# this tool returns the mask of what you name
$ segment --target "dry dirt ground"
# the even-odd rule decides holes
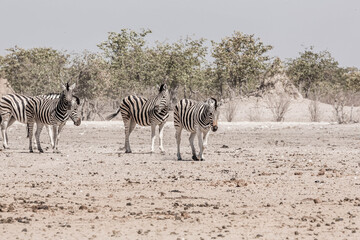
[[[120,121],[108,122],[83,122],[79,128],[67,123],[59,144],[60,154],[53,154],[49,148],[44,154],[28,153],[28,141],[25,137],[25,125],[15,124],[10,129],[10,150],[0,150],[0,239],[288,239],[360,239],[360,124],[341,125],[325,123],[219,123],[219,131],[210,135],[204,163],[191,161],[188,133],[183,132],[182,151],[184,161],[176,161],[176,148],[172,123],[168,123],[164,131],[166,154],[155,153],[150,155],[150,128],[137,127],[131,137],[133,154],[125,154],[117,149],[123,145],[124,131]],[[42,136],[43,147],[49,147],[49,140],[44,129]]]

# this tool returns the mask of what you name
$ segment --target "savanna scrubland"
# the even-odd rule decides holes
[[[9,130],[10,149],[0,151],[0,235],[4,239],[253,239],[359,239],[360,194],[359,190],[360,149],[358,96],[360,75],[358,69],[351,67],[341,67],[328,51],[316,51],[310,46],[293,59],[269,58],[270,47],[254,36],[237,32],[219,42],[211,42],[211,48],[204,47],[206,40],[186,38],[173,43],[157,43],[150,46],[146,41],[149,30],[137,32],[126,29],[119,33],[110,33],[105,41],[99,44],[99,52],[68,53],[48,48],[23,49],[17,46],[8,50],[8,54],[0,57],[0,76],[8,81],[14,92],[35,95],[59,91],[61,82],[77,82],[77,94],[82,100],[82,116],[85,121],[78,127],[68,123],[63,132],[59,144],[60,154],[52,154],[45,130],[41,138],[46,149],[44,154],[29,154],[24,124],[15,123]],[[215,133],[211,133],[203,162],[191,161],[191,150],[187,141],[188,133],[183,133],[181,149],[184,161],[176,161],[175,132],[171,116],[165,127],[164,133],[165,153],[150,153],[150,128],[137,126],[130,138],[133,154],[125,154],[121,148],[124,144],[124,129],[120,118],[110,122],[100,120],[117,108],[121,97],[134,93],[145,96],[156,95],[156,85],[164,82],[170,86],[173,103],[185,97],[202,100],[211,95],[221,100],[219,130]],[[7,85],[3,80],[2,93]]]

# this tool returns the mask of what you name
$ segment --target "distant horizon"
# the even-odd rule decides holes
[[[232,0],[217,1],[163,0],[146,1],[146,0],[125,1],[105,0],[101,1],[91,0],[77,0],[49,1],[43,0],[23,1],[0,0],[0,7],[4,10],[0,17],[2,37],[0,41],[0,55],[4,56],[9,52],[5,50],[16,46],[26,49],[41,47],[47,47],[70,53],[80,53],[84,51],[99,52],[98,44],[106,40],[109,32],[120,32],[124,27],[138,32],[142,29],[149,29],[153,32],[145,38],[150,46],[157,42],[175,42],[182,38],[189,36],[194,39],[207,38],[206,46],[211,47],[210,40],[218,42],[225,37],[230,37],[236,30],[260,39],[264,44],[273,46],[273,50],[269,51],[268,56],[277,57],[284,61],[290,58],[295,58],[307,48],[313,46],[315,52],[328,50],[341,67],[360,67],[358,54],[360,50],[360,32],[356,30],[360,21],[360,1],[352,0],[343,1],[335,0],[304,1],[296,0],[244,0],[240,1]]]

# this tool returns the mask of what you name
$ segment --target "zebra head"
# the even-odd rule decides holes
[[[170,99],[170,95],[166,84],[162,84],[159,89],[159,93],[156,97],[156,99],[154,107],[154,111],[158,112],[162,112],[163,110],[167,110],[169,109]]]
[[[73,96],[72,103],[71,111],[70,116],[71,119],[74,123],[74,125],[79,126],[81,123],[81,116],[78,111],[78,107],[80,106],[80,100],[77,96]]]
[[[68,110],[71,110],[72,103],[73,91],[76,85],[75,82],[73,85],[69,86],[69,83],[66,83],[66,84],[62,86],[63,90],[61,94],[60,99],[63,103],[64,107]]]
[[[206,101],[207,107],[207,113],[209,120],[211,124],[211,129],[213,132],[217,131],[218,127],[218,118],[219,114],[217,100],[214,98],[210,98]]]

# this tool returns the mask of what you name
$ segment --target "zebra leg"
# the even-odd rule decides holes
[[[9,115],[2,115],[1,129],[3,141],[3,145],[4,149],[7,149],[8,147],[8,143],[7,130],[10,120],[11,116]]]
[[[177,147],[177,156],[178,160],[182,160],[180,152],[180,147],[181,137],[182,127],[177,127],[176,130],[175,139],[176,137]]]
[[[42,153],[44,152],[42,148],[41,147],[40,140],[40,136],[42,129],[44,126],[45,125],[39,122],[37,122],[37,128],[35,133],[35,137],[37,145],[37,148],[41,154]]]
[[[203,143],[203,139],[202,132],[199,128],[197,131],[198,140],[199,148],[200,148],[199,157],[200,161],[204,161],[203,156],[202,158],[204,148]]]
[[[203,133],[203,150],[204,152],[207,147],[207,144],[208,138],[210,131],[209,130]],[[201,159],[204,160],[204,158]]]
[[[27,138],[29,138],[29,124],[27,124]],[[37,147],[36,137],[35,139],[35,144]]]
[[[124,119],[125,135],[125,153],[130,153],[132,152],[130,147],[129,138],[130,135],[134,128],[135,128],[136,124],[134,120],[130,119]]]
[[[54,148],[54,144],[53,133],[53,126],[51,125],[47,125],[48,132],[51,144],[51,147]]]
[[[165,122],[162,122],[159,126],[159,148],[162,153],[166,151],[164,151],[163,142],[163,132],[165,124]]]
[[[194,144],[194,140],[196,135],[196,132],[191,132],[189,139],[189,140],[191,146],[192,154],[192,159],[196,161],[200,160],[197,158],[196,151]]]
[[[9,128],[16,120],[13,116],[11,117],[10,118],[8,122],[6,130],[5,128],[6,141],[8,144],[9,141],[7,132],[7,128]]]
[[[58,131],[56,144],[57,146],[59,142],[60,134],[61,132],[66,123],[67,122],[64,122],[60,124],[58,128]]]
[[[33,150],[32,146],[33,132],[34,122],[30,121],[28,121],[28,125],[29,139],[29,152],[31,152],[32,154]]]
[[[53,135],[54,141],[53,152],[56,153],[61,153],[58,150],[57,144],[58,142],[58,131],[59,133],[58,127],[57,125],[53,125]]]
[[[157,125],[153,124],[151,126],[151,142],[152,140],[151,149],[151,153],[154,153],[154,148],[156,136],[156,126]]]

